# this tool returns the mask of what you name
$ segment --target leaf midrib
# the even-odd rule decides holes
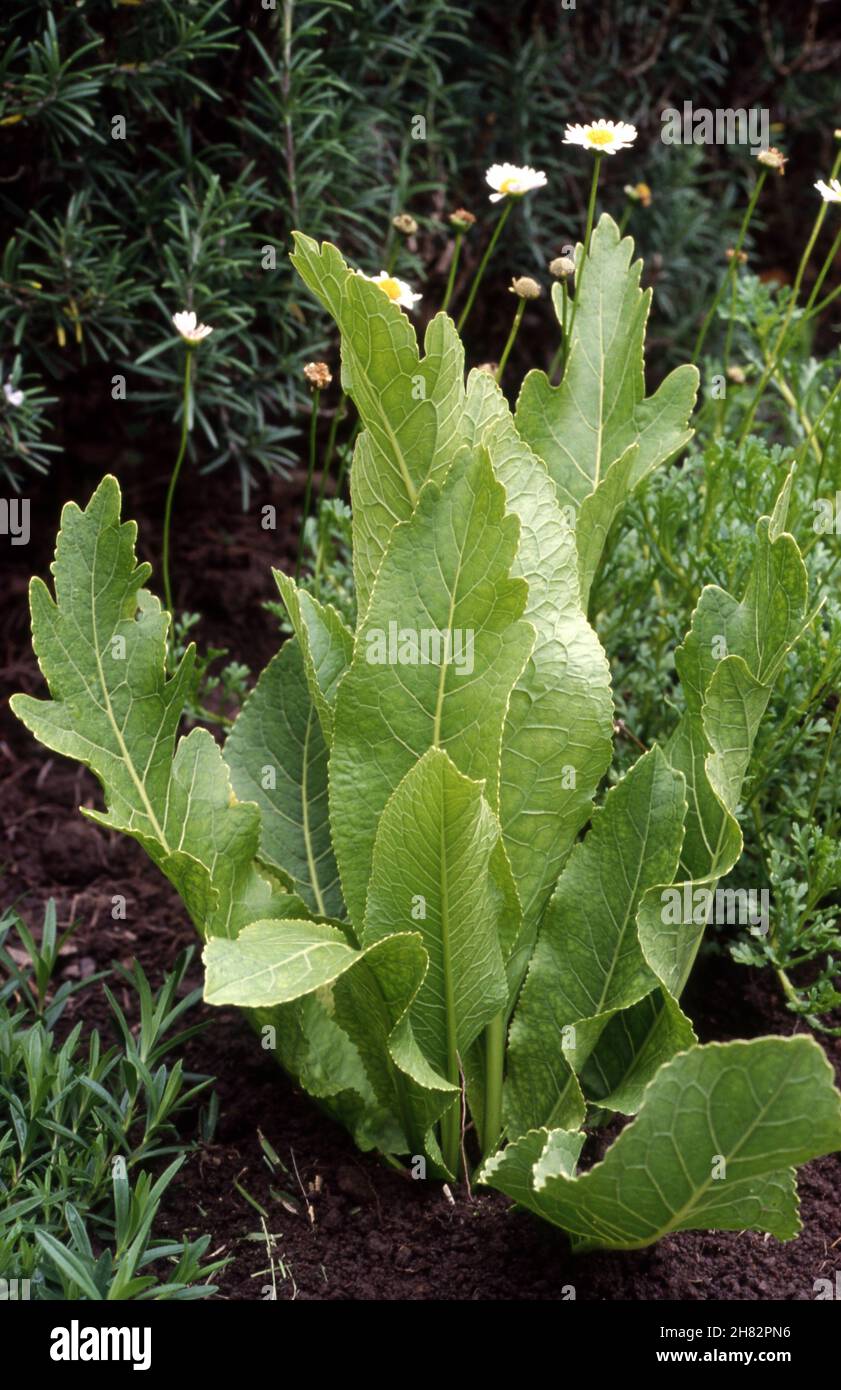
[[[97,535],[93,561],[90,571],[90,596],[92,645],[103,697],[106,716],[111,726],[130,776],[137,790],[157,838],[168,856],[171,852],[170,847],[153,809],[143,781],[136,770],[121,730],[116,720],[105,678],[98,641],[98,631],[96,623],[96,604],[94,590],[94,578],[96,570],[96,549],[99,539]]]

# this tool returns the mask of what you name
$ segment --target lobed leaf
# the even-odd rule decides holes
[[[785,1241],[800,1230],[793,1167],[841,1147],[841,1097],[833,1084],[833,1072],[821,1048],[809,1037],[706,1044],[680,1054],[661,1068],[647,1090],[638,1116],[625,1128],[599,1164],[575,1177],[575,1146],[580,1136],[545,1129],[529,1132],[485,1164],[480,1178],[572,1235],[575,1249],[645,1247],[678,1230],[765,1230]]]
[[[610,527],[630,494],[650,472],[684,447],[693,432],[686,427],[697,393],[698,371],[689,364],[674,369],[650,398],[645,396],[644,339],[652,292],[640,290],[641,260],[631,265],[633,240],[621,237],[613,218],[604,213],[593,230],[588,257],[583,265],[583,247],[577,247],[577,278],[581,284],[563,381],[555,388],[542,370],[528,372],[516,408],[516,428],[538,456],[543,459],[556,486],[560,502],[575,509],[582,600],[585,606]]]

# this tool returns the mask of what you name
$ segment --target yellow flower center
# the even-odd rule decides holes
[[[518,190],[518,180],[515,176],[501,180],[499,187],[499,192],[506,194],[516,193]]]
[[[605,129],[592,129],[586,132],[586,137],[589,143],[596,146],[602,146],[611,143],[614,137],[612,132]]]
[[[394,301],[399,300],[401,293],[401,288],[399,282],[393,278],[389,277],[379,281],[380,288],[383,290],[390,300]]]

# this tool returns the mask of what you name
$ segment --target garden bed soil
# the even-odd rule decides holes
[[[167,1194],[157,1235],[211,1235],[211,1251],[231,1257],[217,1281],[224,1299],[251,1300],[267,1297],[274,1282],[278,1299],[353,1300],[560,1300],[571,1296],[587,1300],[810,1300],[816,1279],[832,1277],[841,1264],[841,1155],[819,1159],[799,1171],[804,1234],[788,1244],[754,1233],[682,1233],[648,1250],[572,1257],[562,1233],[513,1208],[501,1194],[412,1181],[355,1148],[350,1139],[283,1075],[235,1009],[200,1009],[211,1025],[186,1045],[186,1066],[215,1077],[221,1112],[215,1137],[192,1154]],[[21,900],[23,916],[37,926],[44,901],[54,896],[60,925],[78,923],[59,972],[72,977],[138,959],[155,985],[195,935],[178,897],[133,841],[101,830],[78,814],[78,805],[101,805],[98,786],[87,771],[40,748],[2,702],[0,721],[2,903]],[[202,643],[224,646],[257,672],[278,646],[277,624],[259,605],[272,595],[271,566],[293,561],[302,479],[265,484],[245,516],[238,511],[230,475],[201,479],[187,474],[179,497],[177,545],[173,567],[178,607],[203,612]],[[0,653],[4,691],[42,689],[30,648],[24,591],[30,573],[47,574],[62,499],[85,501],[103,468],[89,460],[79,471],[58,464],[50,481],[30,489],[33,538],[28,546],[8,547]],[[737,967],[725,955],[707,954],[700,962],[684,1002],[702,1041],[804,1031],[784,1008],[772,977]],[[140,520],[140,557],[158,561],[147,541],[158,534],[166,478],[127,473],[125,516]],[[111,1032],[106,1002],[96,984],[71,1002],[70,1017]],[[278,531],[262,530],[259,507],[268,500],[278,507]],[[272,1174],[260,1148],[262,1133],[287,1169]],[[114,894],[126,897],[127,920],[111,919]],[[841,1041],[821,1039],[840,1072]],[[191,965],[189,984],[201,983],[198,958]],[[126,1008],[134,999],[118,982],[117,996]],[[265,1224],[245,1193],[267,1213]]]

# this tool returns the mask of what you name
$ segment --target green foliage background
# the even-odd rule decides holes
[[[549,173],[549,188],[524,204],[494,273],[500,286],[513,270],[534,273],[581,233],[587,188],[579,152],[561,145],[564,122],[601,116],[633,120],[642,130],[638,151],[605,170],[603,206],[621,212],[624,182],[645,179],[655,191],[651,210],[634,207],[629,224],[657,291],[653,347],[664,366],[680,359],[719,273],[753,164],[744,148],[662,146],[659,111],[667,105],[768,106],[792,161],[767,216],[767,253],[773,265],[797,255],[802,207],[818,164],[828,166],[836,115],[832,68],[841,50],[841,23],[817,5],[782,9],[744,0],[581,3],[450,4],[442,0],[320,0],[7,0],[0,23],[0,215],[0,368],[26,398],[17,408],[0,396],[0,459],[8,480],[19,487],[28,467],[47,469],[51,448],[67,447],[107,409],[125,446],[146,436],[152,422],[178,414],[180,366],[168,319],[173,309],[191,305],[217,330],[202,350],[194,443],[206,468],[229,466],[245,500],[255,475],[282,469],[303,451],[295,409],[305,401],[300,364],[326,347],[326,327],[295,286],[285,253],[294,227],[337,241],[354,261],[372,273],[396,254],[398,272],[428,287],[425,309],[441,298],[450,238],[445,213],[462,203],[481,216],[464,255],[464,275],[471,274],[491,221],[482,172],[495,159],[531,162]],[[508,312],[492,295],[470,323],[476,345]],[[394,247],[391,217],[405,208],[421,223],[415,243]],[[111,409],[112,375],[127,376],[127,402]],[[265,246],[276,248],[276,269],[263,269]],[[413,139],[413,118],[426,122],[426,139]],[[113,138],[115,117],[125,117],[125,139]]]

